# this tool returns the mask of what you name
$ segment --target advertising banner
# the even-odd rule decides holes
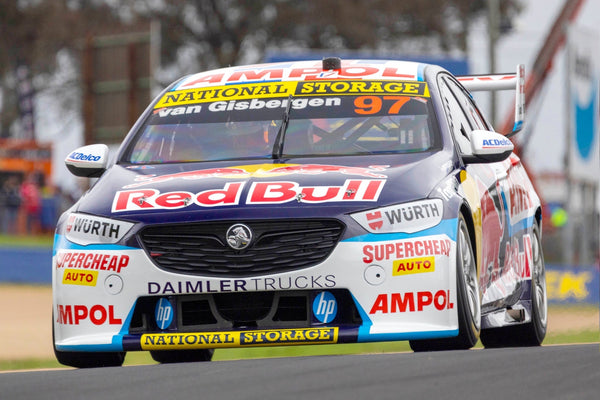
[[[600,71],[598,35],[594,32],[587,31],[580,28],[570,28],[568,34],[567,61],[568,81],[567,85],[569,89],[568,98],[568,104],[570,116],[569,143],[570,176],[577,180],[592,182],[598,182],[598,173],[600,169],[599,120],[598,94],[599,88],[599,77]]]
[[[598,305],[600,297],[600,275],[598,266],[583,267],[579,266],[559,266],[546,264],[546,274],[548,301],[551,304],[594,304]]]

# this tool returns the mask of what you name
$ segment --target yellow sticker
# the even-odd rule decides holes
[[[301,96],[308,96],[315,95],[319,96],[336,95],[399,95],[410,96],[429,97],[428,87],[426,82],[414,81],[372,81],[362,80],[358,81],[340,80],[334,81],[306,81],[298,83],[298,87],[295,94]]]
[[[219,332],[215,333],[179,333],[143,334],[141,340],[141,350],[180,349],[198,349],[207,348],[230,347],[234,347],[239,345],[239,332]]]
[[[271,82],[269,83],[261,83],[219,86],[199,88],[167,92],[155,106],[155,109],[174,106],[201,103],[233,100],[279,98],[287,97],[295,92],[297,82]]]
[[[247,331],[241,332],[240,337],[240,344],[250,346],[281,345],[298,344],[337,343],[338,331],[336,326],[331,328],[309,328],[281,330]]]
[[[259,346],[305,344],[330,343],[336,343],[338,338],[338,327],[329,328],[307,328],[276,330],[265,330],[192,333],[171,333],[143,334],[141,338],[141,350],[182,349],[193,349],[235,347],[242,346]]]
[[[284,98],[291,96],[329,96],[352,95],[394,95],[426,97],[430,96],[427,83],[418,81],[377,81],[355,80],[337,80],[333,81],[309,81],[267,82],[205,87],[167,92],[153,108],[158,109],[177,106],[212,102],[236,100],[251,100],[256,102],[248,104],[248,109],[261,108],[265,106],[263,99]],[[266,108],[278,108],[273,105]]]
[[[98,271],[83,271],[79,269],[65,269],[63,274],[63,278],[62,283],[65,284],[75,285],[90,286],[96,286],[98,274]]]
[[[421,258],[416,258],[396,260],[393,263],[393,268],[392,275],[396,276],[432,272],[435,270],[435,257],[423,257]]]

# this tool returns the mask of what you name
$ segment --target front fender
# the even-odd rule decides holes
[[[480,199],[480,194],[474,177],[467,173],[466,169],[461,169],[449,175],[437,185],[431,193],[429,197],[441,197],[445,203],[445,218],[457,218],[462,213],[468,225],[477,262],[477,266],[478,276],[481,269],[482,249],[482,213]]]

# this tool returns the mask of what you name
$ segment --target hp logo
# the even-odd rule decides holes
[[[165,298],[161,298],[157,303],[155,309],[155,317],[158,328],[162,330],[168,328],[171,323],[173,319],[174,311],[173,313],[173,308],[169,300]]]
[[[334,296],[329,292],[324,291],[319,293],[314,299],[312,308],[314,316],[322,323],[328,323],[334,320],[336,316],[337,312],[337,302]]]

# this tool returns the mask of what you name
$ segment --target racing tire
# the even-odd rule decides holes
[[[57,350],[55,344],[54,325],[53,323],[52,332],[52,336],[53,348],[56,359],[61,364],[72,367],[79,368],[115,367],[123,366],[122,365],[125,359],[126,352],[66,352]]]
[[[485,329],[481,331],[481,341],[485,348],[518,347],[527,347],[540,346],[545,338],[547,327],[547,298],[545,268],[541,243],[540,230],[537,223],[533,227],[532,251],[531,288],[531,320],[527,323],[505,327]]]
[[[161,363],[173,363],[196,362],[200,362],[211,361],[214,351],[213,349],[201,349],[197,350],[173,350],[149,351],[154,361]]]
[[[410,340],[409,344],[413,352],[471,349],[477,342],[480,334],[481,318],[481,300],[477,272],[477,264],[475,258],[468,228],[463,216],[459,215],[458,221],[456,255],[457,308],[459,328],[458,336],[449,338],[420,340]]]

